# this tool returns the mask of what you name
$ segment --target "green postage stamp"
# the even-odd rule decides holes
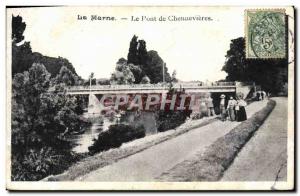
[[[245,22],[246,44],[246,58],[286,58],[286,29],[285,14],[285,10],[281,9],[266,10],[256,9],[258,10],[245,10]]]

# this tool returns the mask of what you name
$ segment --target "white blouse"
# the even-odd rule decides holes
[[[238,105],[241,106],[245,107],[247,105],[246,101],[242,100],[238,100]]]

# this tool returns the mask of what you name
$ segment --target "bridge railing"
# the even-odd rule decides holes
[[[68,91],[78,91],[97,90],[103,90],[107,89],[111,90],[114,89],[118,90],[127,89],[167,89],[169,88],[169,84],[157,83],[159,84],[140,84],[120,85],[100,85],[84,86],[73,86],[67,87]],[[178,88],[176,89],[183,88],[187,89],[192,88],[205,88],[224,87],[232,87],[236,86],[236,82],[219,82],[203,83],[200,82],[196,83],[175,83],[173,84],[173,88]]]

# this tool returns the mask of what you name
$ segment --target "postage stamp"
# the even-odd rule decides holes
[[[246,47],[246,58],[286,58],[286,32],[285,11],[284,9],[264,10],[257,10],[245,10],[245,19]]]

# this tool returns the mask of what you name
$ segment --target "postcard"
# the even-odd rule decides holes
[[[258,7],[200,6],[6,6],[6,78],[7,88],[6,189],[11,190],[43,190],[144,191],[259,190],[294,190],[295,172],[294,78],[295,60],[295,11],[293,6],[278,7],[272,6]]]

